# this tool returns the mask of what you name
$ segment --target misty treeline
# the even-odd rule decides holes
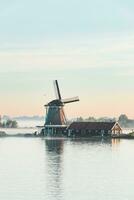
[[[17,128],[18,126],[18,125],[17,121],[8,119],[8,120],[1,122],[0,123],[0,127],[5,128]]]
[[[86,122],[114,122],[118,121],[121,126],[124,127],[129,128],[134,127],[134,119],[130,119],[124,114],[122,114],[118,117],[120,118],[101,117],[100,118],[90,117],[87,118],[79,117],[72,121],[83,122],[85,121]]]
[[[130,128],[134,128],[134,119],[130,119],[124,114],[120,115],[120,116],[118,120],[118,121],[122,127]]]

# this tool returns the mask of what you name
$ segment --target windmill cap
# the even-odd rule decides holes
[[[63,104],[61,100],[57,99],[58,100],[54,100],[48,103],[47,106],[63,106]]]

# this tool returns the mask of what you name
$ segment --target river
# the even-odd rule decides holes
[[[118,139],[110,140],[79,140],[57,139],[33,138],[19,138],[0,138],[0,199],[3,200],[91,200],[134,200],[134,191],[133,187],[134,183],[134,162],[133,158],[134,154],[134,140],[116,140]]]

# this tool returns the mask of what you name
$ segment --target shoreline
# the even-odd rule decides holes
[[[23,133],[9,134],[5,133],[7,132],[1,131],[0,132],[0,138],[13,137],[17,137],[22,138],[20,137],[36,138],[41,138],[56,139],[62,138],[65,139],[63,138],[68,139],[73,139],[84,140],[82,139],[94,140],[98,139],[100,140],[105,139],[103,140],[112,139],[134,139],[134,136],[129,135],[125,134],[123,134],[119,136],[120,135],[108,136],[98,136],[82,137],[68,137],[65,135],[58,136],[60,135],[54,136],[44,136],[39,134],[33,133]]]

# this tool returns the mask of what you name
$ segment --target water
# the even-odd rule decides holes
[[[3,132],[4,132],[9,135],[20,134],[32,134],[36,132],[37,130],[38,132],[38,129],[34,127],[32,128],[0,128],[0,131]]]
[[[134,200],[134,191],[133,187],[134,183],[134,140],[116,140],[118,139],[103,141],[105,140],[93,141],[87,140],[83,141],[77,140],[56,139],[26,138],[0,138],[0,199],[3,200],[91,200]]]

